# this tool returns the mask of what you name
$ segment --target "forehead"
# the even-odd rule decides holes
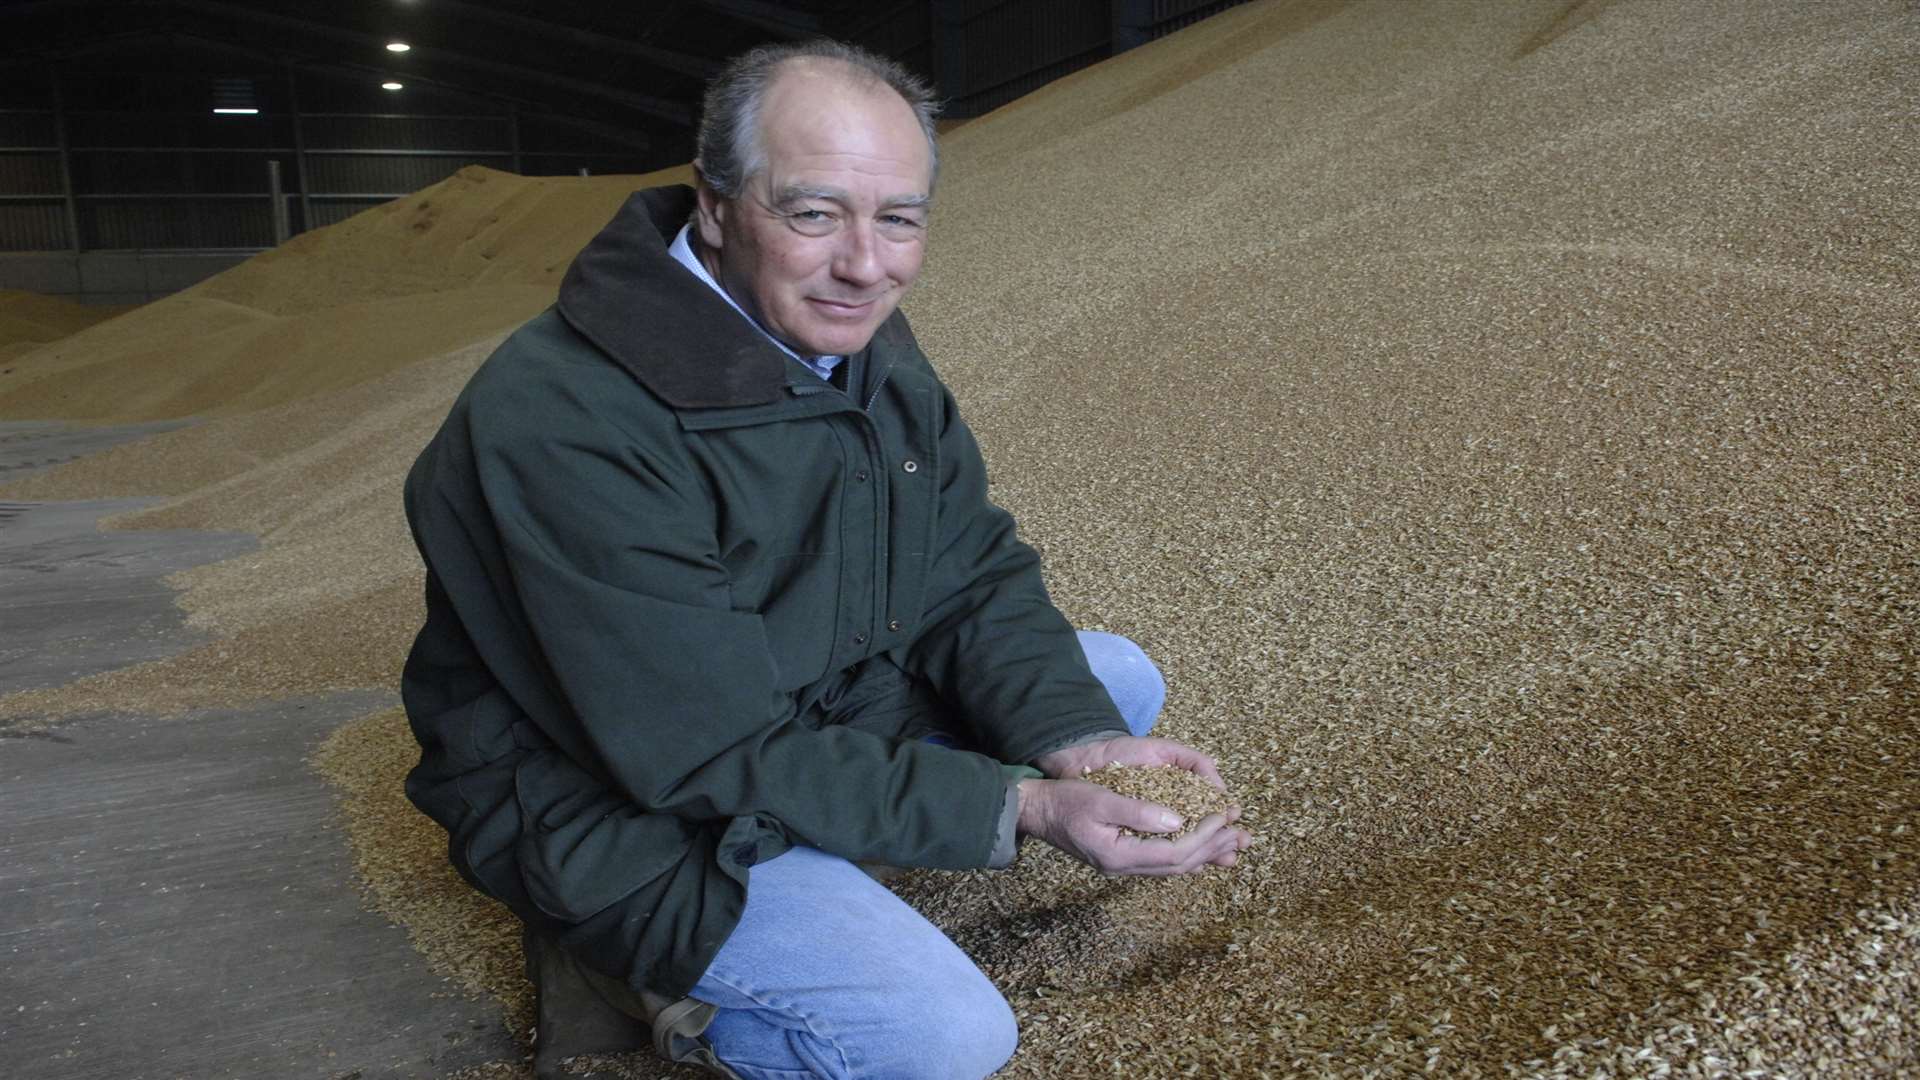
[[[888,194],[925,194],[931,179],[931,156],[924,131],[912,107],[885,83],[862,77],[840,64],[793,61],[782,67],[769,87],[759,122],[771,180],[778,187],[793,172],[829,172],[906,184],[913,191]]]

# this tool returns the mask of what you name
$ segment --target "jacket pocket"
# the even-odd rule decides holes
[[[611,789],[555,749],[531,750],[516,769],[514,782],[522,820],[516,855],[529,900],[545,914],[568,923],[580,923],[678,867],[695,845],[696,826],[673,815],[649,813]]]

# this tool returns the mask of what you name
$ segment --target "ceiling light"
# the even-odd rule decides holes
[[[389,43],[385,46],[388,51],[396,53],[404,53],[410,51],[411,47],[408,43],[400,41],[394,41]]]
[[[258,115],[260,101],[252,79],[241,77],[216,77],[211,80],[211,98],[210,105],[214,113],[225,115]]]
[[[390,91],[398,91],[403,89],[403,84],[396,81],[386,81],[381,84],[383,89]]]

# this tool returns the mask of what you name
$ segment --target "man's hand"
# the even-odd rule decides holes
[[[1034,766],[1052,778],[1076,778],[1110,764],[1151,766],[1158,765],[1176,766],[1198,774],[1218,790],[1226,790],[1213,758],[1179,742],[1157,737],[1119,736],[1055,751],[1035,759]]]
[[[1184,823],[1166,807],[1124,796],[1078,778],[1083,772],[1115,762],[1125,765],[1171,765],[1189,769],[1224,791],[1213,759],[1172,740],[1125,736],[1050,753],[1036,760],[1035,765],[1056,780],[1023,780],[1018,786],[1020,801],[1018,828],[1023,835],[1036,836],[1106,874],[1162,876],[1191,873],[1210,865],[1231,866],[1252,840],[1246,831],[1229,827],[1240,815],[1239,807],[1205,817],[1192,832],[1175,840],[1120,835],[1120,828],[1149,833],[1177,831]]]

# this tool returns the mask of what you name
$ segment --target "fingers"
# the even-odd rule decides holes
[[[1113,744],[1123,741],[1120,737],[1054,751],[1034,759],[1033,764],[1048,776],[1056,779],[1079,777],[1083,772],[1098,768],[1114,758]]]
[[[1157,764],[1178,766],[1199,775],[1217,790],[1225,791],[1226,787],[1214,758],[1175,740],[1152,736],[1111,739],[1106,746],[1107,760],[1117,760],[1124,764]]]
[[[1103,799],[1098,809],[1102,820],[1112,825],[1144,833],[1175,833],[1184,826],[1184,821],[1170,809],[1149,801],[1112,794],[1111,798]]]
[[[1196,759],[1193,764],[1188,766],[1189,770],[1200,776],[1216,789],[1223,792],[1227,790],[1225,783],[1218,770],[1216,760],[1210,756],[1196,753]]]
[[[1188,874],[1211,865],[1231,865],[1241,850],[1251,842],[1251,836],[1244,831],[1229,826],[1239,817],[1239,808],[1233,807],[1227,813],[1208,815],[1191,833],[1173,842],[1175,860],[1167,872],[1171,874]]]
[[[1246,850],[1252,846],[1253,840],[1251,833],[1244,829],[1231,828],[1221,830],[1228,842],[1224,850],[1211,860],[1212,865],[1227,867],[1235,865],[1238,860],[1239,853]],[[1235,806],[1230,809],[1226,820],[1229,825],[1238,821],[1241,815],[1241,807]]]
[[[1216,760],[1212,757],[1186,745],[1170,740],[1161,740],[1166,743],[1170,758],[1170,763],[1178,765],[1200,776],[1217,790],[1226,791],[1226,786],[1218,771]]]
[[[1193,873],[1209,866],[1232,866],[1253,840],[1249,832],[1232,827],[1242,813],[1238,806],[1204,817],[1190,832],[1177,838],[1120,834],[1164,834],[1176,832],[1185,825],[1171,809],[1148,801],[1122,796],[1102,786],[1075,779],[1021,781],[1020,833],[1039,837],[1106,874],[1164,876]],[[1213,760],[1187,748],[1179,748],[1210,768]],[[1166,740],[1151,741],[1179,747]],[[1137,745],[1148,740],[1129,739]]]
[[[1237,862],[1238,854],[1251,845],[1252,837],[1246,831],[1230,827],[1240,816],[1240,808],[1234,807],[1223,813],[1206,816],[1190,833],[1175,840],[1150,837],[1116,837],[1113,851],[1094,865],[1104,873],[1123,875],[1169,876],[1193,873],[1211,865],[1230,866]]]

